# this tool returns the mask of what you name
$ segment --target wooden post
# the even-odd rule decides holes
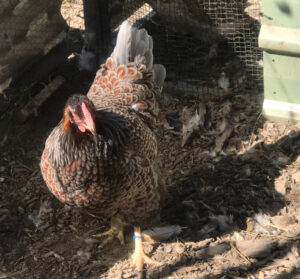
[[[110,28],[109,4],[109,0],[83,0],[84,8],[84,15],[85,21],[86,35],[88,46],[88,50],[96,54],[97,59],[99,59],[99,54],[104,55],[108,54],[110,38],[111,38],[110,33],[111,33]]]

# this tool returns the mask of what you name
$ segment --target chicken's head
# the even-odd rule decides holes
[[[97,135],[95,125],[95,120],[96,110],[93,103],[84,95],[72,95],[68,100],[64,109],[63,124],[63,130],[66,131],[73,127],[74,128],[83,133],[89,132],[95,136]]]

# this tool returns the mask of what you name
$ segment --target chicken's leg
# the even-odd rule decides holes
[[[159,262],[152,259],[144,253],[142,245],[142,237],[141,232],[139,227],[134,227],[134,237],[133,237],[135,241],[135,249],[134,253],[132,257],[133,259],[133,263],[136,267],[139,272],[141,272],[143,268],[144,263],[153,264],[160,264]]]
[[[99,246],[99,247],[103,247],[113,240],[117,237],[122,245],[124,245],[125,244],[123,231],[124,225],[121,218],[116,216],[115,216],[111,218],[111,222],[110,226],[111,226],[109,230],[105,232],[94,235],[92,236],[99,238],[101,238],[107,236],[107,237]]]

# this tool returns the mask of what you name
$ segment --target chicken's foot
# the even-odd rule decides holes
[[[141,273],[142,272],[144,263],[150,264],[154,264],[156,265],[160,264],[159,262],[152,259],[144,253],[142,245],[142,235],[139,227],[134,227],[134,237],[133,237],[135,241],[135,250],[133,255],[132,256],[133,263],[136,267],[139,273]]]
[[[93,237],[99,238],[108,237],[97,247],[103,247],[114,240],[116,238],[118,238],[122,246],[123,245],[125,244],[123,229],[124,227],[124,223],[123,223],[121,218],[115,216],[111,218],[110,228],[108,231],[101,233],[93,235]]]

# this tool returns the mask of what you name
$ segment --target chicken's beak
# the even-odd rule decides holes
[[[82,123],[83,127],[87,130],[89,131],[95,136],[97,135],[95,125],[95,123],[92,117],[86,117]]]
[[[95,130],[95,128],[91,128],[90,131],[94,136],[97,136],[97,134]]]
[[[94,136],[98,136],[97,135],[94,122],[90,123],[86,123],[84,126],[87,130],[91,132]]]

